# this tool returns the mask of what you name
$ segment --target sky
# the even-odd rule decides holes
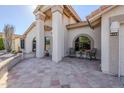
[[[37,6],[19,5],[0,5],[0,32],[2,32],[4,27],[4,25],[9,24],[14,26],[15,28],[15,33],[18,34],[23,34],[35,19],[35,15],[34,17],[33,12],[36,7]],[[82,20],[85,20],[85,17],[91,13],[93,11],[100,7],[100,5],[75,5],[71,6],[73,7],[79,16]]]

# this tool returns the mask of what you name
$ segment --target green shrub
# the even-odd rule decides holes
[[[12,50],[11,53],[13,54],[17,54],[16,50]]]
[[[4,50],[5,49],[4,46],[3,38],[0,38],[0,50]]]

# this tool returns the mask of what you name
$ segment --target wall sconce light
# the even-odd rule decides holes
[[[110,30],[110,36],[117,36],[119,32],[120,28],[120,23],[117,21],[115,21],[111,23]]]

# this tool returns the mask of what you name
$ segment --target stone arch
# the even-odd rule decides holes
[[[46,35],[45,38],[45,44],[44,49],[45,51],[48,50],[49,54],[52,55],[52,36],[48,35]],[[47,40],[48,40],[48,41],[47,42]]]
[[[76,39],[80,37],[81,36],[87,37],[90,41],[91,48],[90,46],[91,49],[94,48],[94,40],[90,35],[86,34],[78,34],[80,35],[76,35],[73,40],[72,45],[74,49],[75,47],[75,43]]]
[[[45,36],[45,50],[49,50],[47,49],[50,48],[51,42],[51,36]],[[49,46],[48,47],[48,45],[49,45]]]
[[[36,52],[36,38],[35,36],[32,40],[32,52]]]

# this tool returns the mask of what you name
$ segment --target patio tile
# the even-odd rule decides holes
[[[49,76],[44,75],[42,79],[42,82],[41,87],[45,88],[50,87],[51,77]]]
[[[44,73],[46,71],[44,70],[40,70],[39,68],[38,73]]]
[[[56,86],[60,85],[60,81],[58,80],[52,80],[51,82],[51,86]]]
[[[71,88],[81,88],[80,84],[78,83],[72,83],[70,84]]]
[[[66,58],[62,60],[62,61],[58,63],[52,62],[50,58],[44,58],[40,59],[34,58],[30,58],[32,59],[27,59],[18,64],[10,71],[9,71],[8,75],[4,78],[2,82],[0,82],[0,87],[27,88],[27,87],[30,88],[83,88],[87,87],[89,88],[94,87],[92,88],[107,87],[123,87],[118,78],[107,74],[105,74],[99,71],[98,67],[100,63],[99,61],[93,61],[93,62],[88,60],[73,58]]]
[[[70,85],[68,84],[64,84],[66,85],[61,85],[61,88],[70,88]]]

